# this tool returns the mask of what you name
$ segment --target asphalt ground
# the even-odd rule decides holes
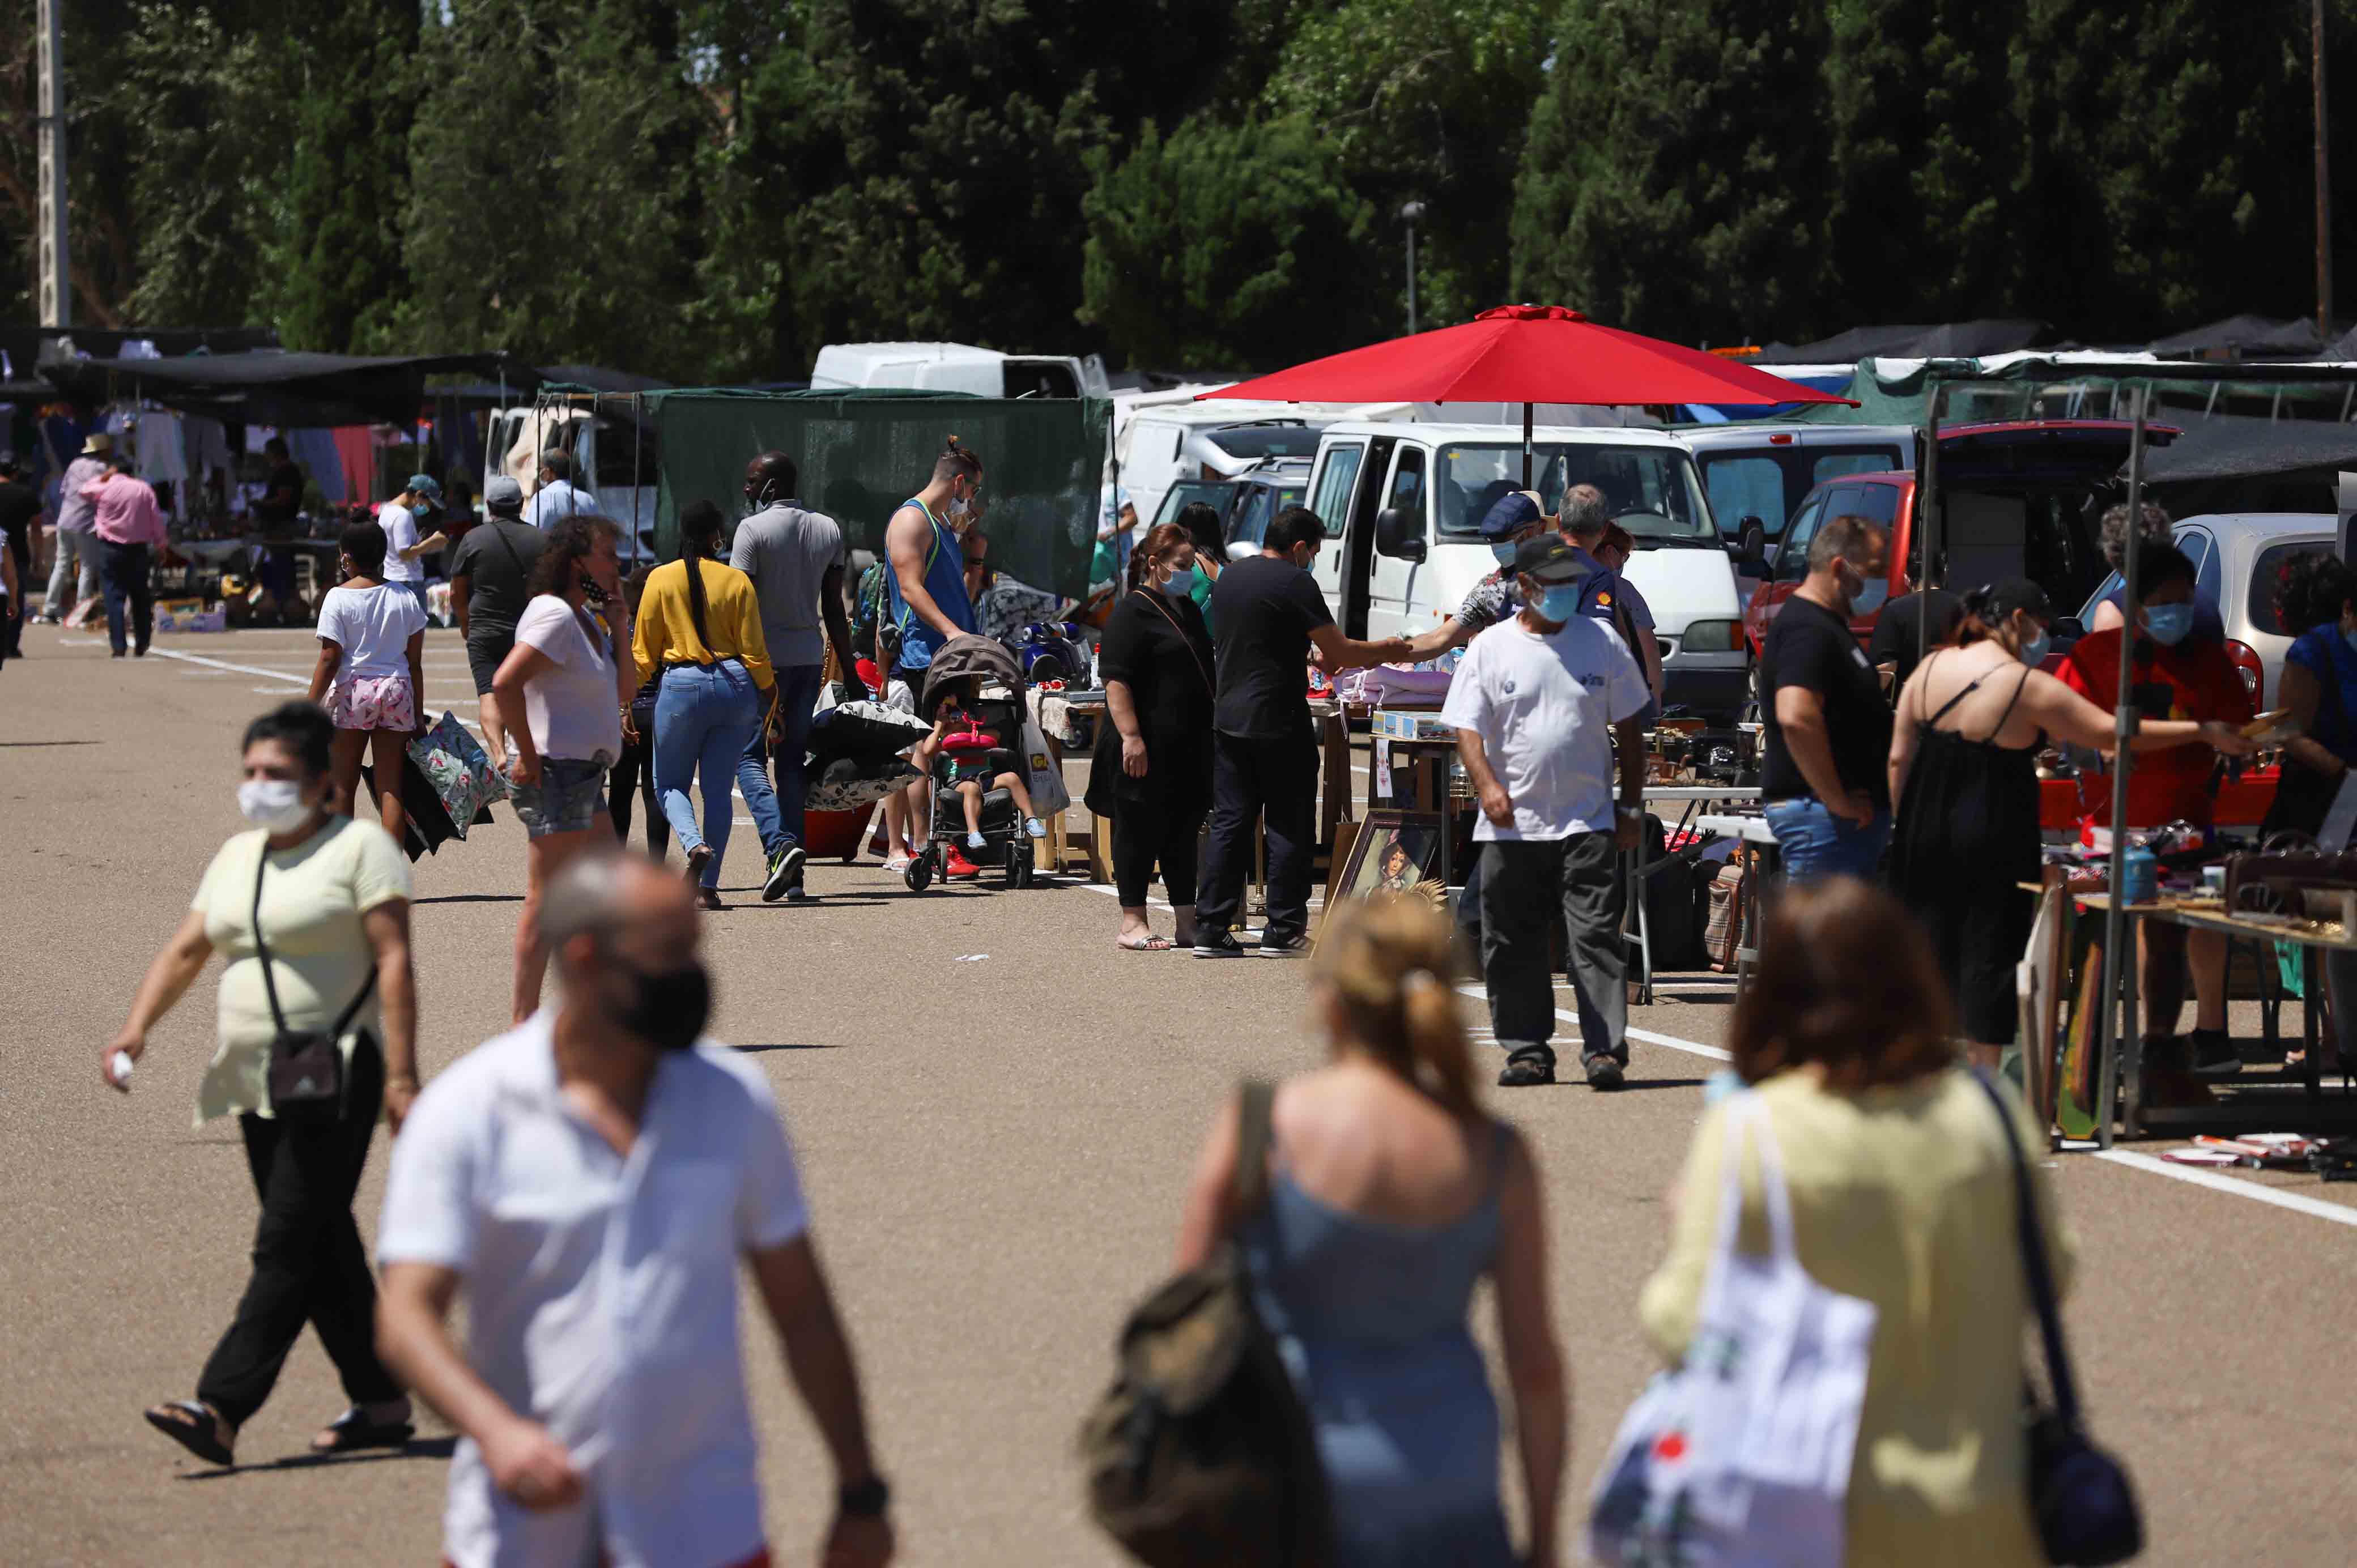
[[[1298,962],[1118,953],[1110,890],[1053,882],[1024,893],[959,886],[912,897],[877,865],[813,865],[809,906],[761,906],[750,830],[740,825],[724,878],[733,907],[706,919],[720,1036],[758,1055],[793,1129],[825,1259],[856,1341],[908,1563],[956,1565],[1114,1563],[1083,1516],[1072,1436],[1104,1380],[1122,1313],[1168,1269],[1184,1180],[1214,1102],[1238,1078],[1312,1065]],[[36,628],[0,679],[0,876],[1,1184],[0,1383],[9,1393],[0,1469],[0,1563],[432,1563],[450,1436],[429,1414],[409,1454],[315,1464],[304,1444],[344,1403],[327,1359],[307,1335],[227,1472],[202,1466],[143,1424],[143,1406],[186,1394],[243,1286],[255,1207],[232,1123],[188,1124],[211,1040],[212,971],[156,1032],[127,1100],[99,1083],[95,1058],[235,815],[235,744],[245,718],[304,684],[314,646],[297,632],[160,639],[147,660],[111,661],[102,637]],[[2052,1162],[2081,1261],[2068,1316],[2094,1432],[2129,1463],[2143,1493],[2155,1563],[2328,1563],[2353,1556],[2342,1505],[2357,1447],[2339,1408],[2350,1377],[2346,1304],[2357,1243],[2346,1187],[2227,1173],[2213,1189],[2132,1163],[2067,1154]],[[1732,1001],[1726,980],[1681,976],[1658,1006],[1633,1010],[1631,1086],[1608,1097],[1576,1084],[1492,1096],[1537,1149],[1550,1199],[1555,1314],[1578,1383],[1566,1519],[1577,1519],[1617,1420],[1653,1365],[1635,1326],[1635,1296],[1663,1247],[1663,1197],[1682,1157]],[[498,824],[416,867],[422,1067],[429,1075],[503,1026],[525,841],[503,808]],[[770,1532],[784,1563],[808,1561],[832,1499],[831,1477],[769,1337],[748,1316],[747,1369],[762,1440]],[[472,693],[455,633],[428,636],[428,706],[470,714]],[[385,1166],[380,1140],[357,1208],[373,1235]]]

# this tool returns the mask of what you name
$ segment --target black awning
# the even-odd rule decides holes
[[[2147,450],[2147,477],[2150,482],[2164,484],[2330,474],[2342,469],[2357,470],[2357,425],[2319,419],[2271,420],[2249,416],[2219,415],[2188,421],[2176,441],[2168,447]]]
[[[168,359],[81,360],[42,366],[43,376],[71,397],[94,404],[120,398],[144,398],[181,411],[229,420],[293,427],[413,422],[428,398],[425,383],[429,375],[452,373],[500,374],[522,395],[529,395],[544,378],[538,370],[499,354],[401,357],[363,357],[272,350],[233,354],[198,354]]]

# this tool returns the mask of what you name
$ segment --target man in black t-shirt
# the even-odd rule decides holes
[[[21,631],[25,612],[23,585],[30,580],[32,531],[44,510],[37,489],[26,478],[13,451],[0,450],[0,533],[5,533],[5,548],[10,558],[17,588],[5,596],[5,621],[0,621],[0,650],[8,657],[21,657]]]
[[[264,585],[285,617],[289,613],[296,595],[297,576],[296,553],[284,542],[296,538],[306,481],[302,470],[292,461],[286,443],[275,435],[264,443],[264,452],[270,467],[264,494],[252,503],[251,510],[266,541],[263,571]]]
[[[1308,902],[1316,843],[1317,752],[1307,699],[1308,668],[1312,644],[1329,670],[1368,666],[1410,657],[1406,639],[1368,643],[1343,637],[1308,572],[1325,536],[1316,513],[1294,506],[1272,521],[1258,556],[1229,565],[1218,578],[1212,600],[1217,688],[1214,708],[1212,802],[1198,897],[1197,958],[1239,957],[1243,950],[1231,931],[1253,857],[1252,824],[1265,813],[1269,918],[1260,944],[1265,952],[1289,953],[1308,948]]]
[[[519,482],[502,474],[489,480],[484,494],[487,520],[466,532],[449,562],[451,601],[479,693],[479,715],[488,754],[496,766],[504,762],[505,726],[492,693],[492,679],[512,648],[517,623],[530,598],[529,576],[545,544],[547,534],[519,520],[524,500]]]
[[[1765,816],[1778,841],[1787,878],[1795,885],[1838,874],[1875,879],[1891,831],[1887,768],[1893,720],[1876,670],[1849,627],[1856,596],[1888,571],[1888,533],[1864,517],[1844,515],[1828,521],[1809,543],[1808,575],[1771,622],[1760,659],[1761,718],[1765,742],[1762,773]]]

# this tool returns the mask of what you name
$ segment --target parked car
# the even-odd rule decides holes
[[[1939,469],[1945,517],[1932,580],[1959,591],[2007,576],[2027,576],[2041,584],[2057,605],[2078,604],[2102,579],[2105,569],[2095,537],[2101,510],[2115,498],[2114,482],[2128,454],[2132,425],[2117,421],[2043,421],[1954,427],[1941,434]],[[1806,575],[1808,545],[1825,521],[1844,515],[1865,515],[1891,531],[1887,597],[1900,597],[1920,579],[1916,472],[1848,475],[1816,486],[1798,507],[1744,614],[1744,640],[1755,660],[1771,619]],[[1853,618],[1852,627],[1862,641],[1869,638],[1878,615],[1878,603]],[[2147,444],[2165,446],[2179,433],[2172,427],[2149,426]]]
[[[1426,632],[1457,609],[1469,591],[1497,566],[1493,553],[1478,533],[1481,516],[1502,494],[1523,488],[1523,433],[1502,425],[1351,421],[1329,425],[1322,435],[1308,503],[1325,523],[1328,542],[1312,571],[1348,636],[1377,638]],[[1653,429],[1558,426],[1534,430],[1532,485],[1551,510],[1573,484],[1596,484],[1637,545],[1625,571],[1654,613],[1667,703],[1731,718],[1744,701],[1746,660],[1732,564],[1690,454],[1674,436]]]
[[[2197,565],[2197,592],[2217,603],[2228,639],[2226,647],[2259,711],[2267,710],[2277,696],[2283,659],[2292,640],[2276,612],[2276,597],[2295,562],[2337,549],[2338,516],[2331,513],[2235,513],[2198,515],[2179,521],[2172,529],[2177,543]],[[2082,626],[2091,626],[2096,606],[2118,585],[2119,574],[2114,571],[2087,596],[2078,618]]]
[[[1242,559],[1258,553],[1270,523],[1281,510],[1306,503],[1311,465],[1307,458],[1272,457],[1236,478],[1180,480],[1168,489],[1151,522],[1172,521],[1188,504],[1199,501],[1210,504],[1222,517],[1222,532],[1218,540],[1196,540],[1199,550],[1219,550],[1227,559]]]

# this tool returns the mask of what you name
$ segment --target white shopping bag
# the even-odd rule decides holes
[[[1037,719],[1027,716],[1021,728],[1027,781],[1035,814],[1044,819],[1052,819],[1068,810],[1072,802],[1055,753],[1050,750]]]
[[[1587,1550],[1598,1563],[1636,1568],[1835,1568],[1844,1562],[1846,1498],[1878,1314],[1874,1304],[1828,1291],[1806,1274],[1794,1251],[1789,1193],[1765,1108],[1752,1092],[1730,1101],[1717,1235],[1692,1339],[1682,1365],[1653,1379],[1624,1417],[1592,1498]],[[1742,1206],[1741,1159],[1748,1136],[1757,1141],[1771,1246],[1765,1255],[1736,1251]]]

